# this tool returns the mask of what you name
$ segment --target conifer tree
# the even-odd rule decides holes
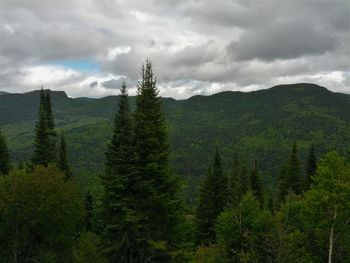
[[[231,208],[235,207],[239,204],[242,197],[249,189],[250,188],[249,177],[247,173],[247,170],[245,162],[241,160],[240,159],[237,153],[234,154],[234,155],[232,172],[229,178],[228,195],[227,205],[231,207]]]
[[[104,237],[107,256],[110,262],[136,262],[140,259],[137,253],[137,245],[139,237],[138,223],[139,219],[137,210],[138,206],[137,202],[138,194],[136,190],[136,182],[134,149],[132,138],[132,122],[128,96],[125,81],[122,85],[119,97],[119,103],[114,122],[114,129],[111,141],[107,146],[105,166],[105,174],[103,178],[103,182],[105,190],[105,195],[103,200],[104,218]]]
[[[40,98],[38,115],[38,119],[35,130],[34,149],[32,160],[32,165],[41,165],[48,166],[49,163],[54,163],[56,160],[56,149],[55,142],[56,140],[54,130],[53,117],[51,120],[52,114],[50,98],[50,94],[41,89],[40,94]]]
[[[67,159],[67,153],[65,136],[62,134],[60,137],[60,143],[58,151],[58,158],[57,167],[63,172],[64,172],[68,180],[71,176],[71,172]]]
[[[215,226],[218,215],[223,211],[226,205],[227,197],[227,181],[223,174],[222,169],[222,163],[218,148],[217,147],[212,165],[209,163],[208,172],[204,179],[203,184],[200,191],[198,205],[196,210],[196,214],[197,236],[199,243],[208,244],[215,241]]]
[[[93,197],[91,193],[92,192],[87,192],[85,196],[85,231],[91,231],[92,229],[92,221],[94,213],[93,210],[94,210],[93,205]]]
[[[241,175],[240,177],[241,170],[241,166],[238,154],[236,151],[234,154],[232,170],[229,177],[228,186],[228,197],[227,201],[228,205],[232,207],[237,205],[239,204],[240,196],[241,196],[240,192],[241,192],[239,188],[240,188],[241,182],[240,183]]]
[[[302,176],[301,165],[298,154],[297,144],[295,143],[293,146],[292,152],[287,163],[286,176],[286,181],[287,189],[292,191],[297,195],[302,193],[303,180]]]
[[[263,207],[264,203],[264,197],[263,188],[261,180],[259,173],[257,161],[255,158],[253,168],[251,172],[250,180],[250,184],[252,192],[256,199],[257,200],[259,201],[261,207]]]
[[[51,136],[56,136],[55,128],[54,119],[52,111],[51,95],[51,91],[49,90],[47,90],[44,95],[46,96],[44,97],[45,103],[45,109],[47,125],[47,129],[48,129]]]
[[[282,167],[280,171],[278,180],[277,189],[277,206],[279,207],[280,204],[283,203],[285,198],[288,193],[288,188],[286,179],[287,173],[287,165],[285,162]]]
[[[305,191],[309,189],[312,183],[312,175],[313,177],[316,173],[317,169],[317,162],[315,152],[314,145],[312,144],[309,151],[309,155],[306,163],[305,172]]]
[[[160,98],[158,89],[156,87],[156,79],[153,73],[151,62],[148,59],[141,69],[141,80],[138,84],[138,88],[136,102],[136,109],[134,115],[134,147],[136,155],[136,170],[138,181],[138,193],[139,207],[142,217],[140,224],[141,236],[138,251],[141,257],[140,262],[151,261],[155,262],[159,261],[161,262],[168,261],[163,256],[167,257],[170,251],[176,247],[180,239],[179,227],[183,219],[183,202],[180,197],[179,186],[178,179],[171,174],[169,164],[169,155],[168,136]]]
[[[6,141],[4,135],[3,136],[0,128],[0,175],[6,175],[8,174],[11,167],[9,153]]]

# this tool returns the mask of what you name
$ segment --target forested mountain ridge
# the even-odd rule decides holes
[[[172,160],[175,172],[188,178],[190,182],[205,171],[209,155],[217,141],[220,145],[226,166],[231,165],[232,152],[237,151],[249,161],[256,157],[259,161],[266,182],[275,177],[281,164],[287,157],[293,144],[297,140],[303,160],[311,143],[314,143],[316,150],[319,154],[334,149],[345,155],[350,149],[350,95],[332,92],[323,87],[312,84],[278,85],[269,89],[245,93],[228,91],[208,96],[195,96],[185,100],[162,99],[165,114],[169,129]],[[106,144],[111,134],[113,116],[117,106],[118,96],[111,96],[99,99],[85,98],[70,98],[62,91],[51,91],[54,116],[58,131],[64,130],[67,142],[70,159],[75,170],[88,170],[101,171],[103,163]],[[0,125],[7,138],[12,157],[16,161],[28,159],[32,151],[32,144],[39,100],[39,90],[21,94],[0,93]],[[131,96],[131,103],[133,108],[135,98]]]

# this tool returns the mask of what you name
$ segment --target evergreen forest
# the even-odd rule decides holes
[[[123,82],[118,95],[100,99],[68,98],[65,93],[43,89],[24,94],[0,93],[0,263],[146,263],[150,262],[237,263],[269,262],[274,263],[350,263],[350,95],[331,92],[324,88],[313,84],[282,85],[252,93],[224,92],[209,96],[196,96],[186,100],[177,100],[160,97],[156,76],[151,61],[147,60],[141,67],[136,96],[128,96],[128,83]]]

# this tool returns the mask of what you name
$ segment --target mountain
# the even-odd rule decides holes
[[[230,166],[234,150],[242,153],[250,166],[253,158],[257,158],[267,184],[274,182],[282,162],[288,157],[292,144],[298,142],[302,160],[305,160],[308,148],[313,142],[319,155],[327,151],[335,149],[345,155],[350,149],[350,95],[332,92],[323,87],[312,84],[278,85],[269,89],[245,93],[228,91],[208,96],[195,96],[185,100],[178,100],[167,98],[162,98],[170,135],[171,157],[175,172],[186,178],[190,185],[197,185],[197,179],[206,169],[207,161],[212,153],[215,144],[219,143],[226,166]],[[111,96],[99,99],[85,98],[70,98],[62,91],[52,91],[52,96],[54,115],[59,132],[65,132],[71,163],[75,169],[102,172],[105,146],[111,135],[111,127],[114,113],[117,108],[118,96]],[[0,93],[0,124],[4,133],[8,139],[12,157],[15,161],[30,159],[39,98],[39,90],[21,94]],[[131,97],[131,103],[134,104],[135,97]]]

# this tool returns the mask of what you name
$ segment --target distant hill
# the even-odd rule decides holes
[[[301,156],[304,161],[308,147],[313,142],[319,154],[335,149],[344,154],[350,149],[350,95],[332,92],[323,87],[312,84],[295,84],[293,85],[279,85],[266,90],[245,93],[228,91],[209,96],[195,96],[185,100],[163,99],[163,105],[169,127],[173,166],[176,173],[185,177],[191,185],[197,185],[197,179],[206,169],[208,157],[212,152],[214,146],[218,141],[227,166],[229,167],[234,150],[243,153],[248,163],[253,157],[257,157],[266,182],[273,182],[278,172],[281,162],[287,158],[292,144],[297,141],[301,150]],[[101,172],[103,163],[105,146],[110,137],[113,115],[117,108],[118,96],[111,96],[99,99],[83,98],[70,98],[63,92],[52,91],[52,97],[54,114],[59,133],[63,131],[67,138],[70,159],[74,168],[78,170],[90,170]],[[12,157],[17,161],[29,158],[32,150],[33,133],[36,120],[39,97],[39,91],[33,91],[28,93],[20,94],[0,93],[0,124],[9,141]],[[136,98],[131,97],[132,105]]]

